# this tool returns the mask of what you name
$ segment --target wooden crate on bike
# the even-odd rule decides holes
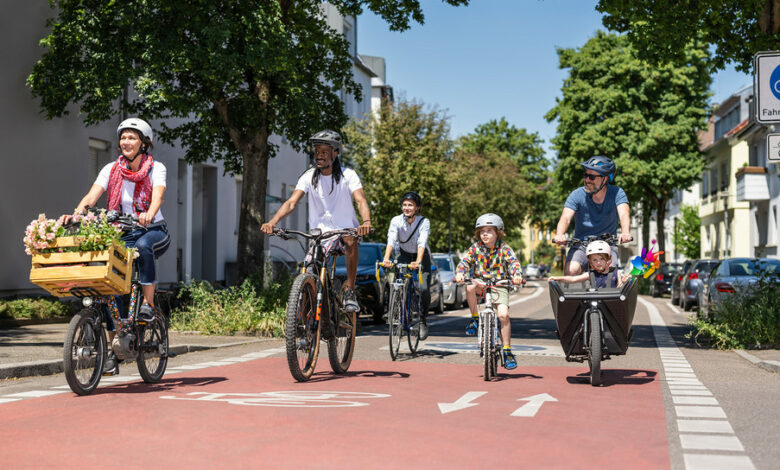
[[[132,252],[114,241],[110,249],[99,251],[72,251],[48,253],[37,253],[32,256],[32,267],[30,273],[30,281],[57,297],[72,296],[72,289],[89,289],[93,295],[120,295],[130,292],[132,272]],[[50,247],[67,249],[79,246],[81,240],[77,237],[57,237]]]

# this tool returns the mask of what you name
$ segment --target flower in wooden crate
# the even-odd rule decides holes
[[[34,252],[49,248],[61,229],[61,223],[53,219],[48,219],[42,212],[37,219],[32,220],[26,228],[23,240],[25,247],[25,251],[29,256]]]

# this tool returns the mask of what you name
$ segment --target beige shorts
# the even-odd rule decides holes
[[[509,304],[509,289],[506,287],[495,287],[490,289],[491,299],[493,305],[498,305],[500,304],[508,306]]]

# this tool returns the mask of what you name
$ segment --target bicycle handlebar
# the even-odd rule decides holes
[[[319,229],[314,229],[309,233],[307,233],[295,230],[291,230],[278,228],[274,228],[273,231],[272,236],[277,236],[286,240],[292,239],[291,235],[297,235],[309,239],[321,240],[327,238],[344,235],[358,236],[357,232],[357,228],[347,228],[323,232]]]
[[[390,269],[399,268],[400,270],[407,269],[411,271],[410,264],[406,263],[399,263],[391,261],[393,265]],[[379,271],[381,267],[384,267],[383,262],[377,261],[375,263],[375,269],[376,271],[375,276],[378,282],[382,282],[380,280]],[[420,263],[416,269],[418,277],[418,283],[422,283],[422,264]]]
[[[620,243],[618,238],[611,234],[606,233],[599,236],[589,236],[584,240],[576,238],[570,238],[566,240],[565,245],[570,247],[573,246],[586,245],[594,241],[603,241],[607,242],[611,246],[616,246],[628,243],[633,240],[633,237],[630,238],[629,242]]]

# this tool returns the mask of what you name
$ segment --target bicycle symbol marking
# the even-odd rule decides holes
[[[777,66],[772,72],[770,76],[769,83],[772,94],[780,101],[780,66]]]
[[[277,391],[275,392],[249,393],[228,393],[194,392],[188,393],[186,397],[166,395],[159,398],[163,399],[182,400],[205,402],[222,402],[234,405],[283,407],[353,407],[368,406],[367,402],[353,400],[384,398],[392,396],[387,394],[360,392],[314,391]]]

